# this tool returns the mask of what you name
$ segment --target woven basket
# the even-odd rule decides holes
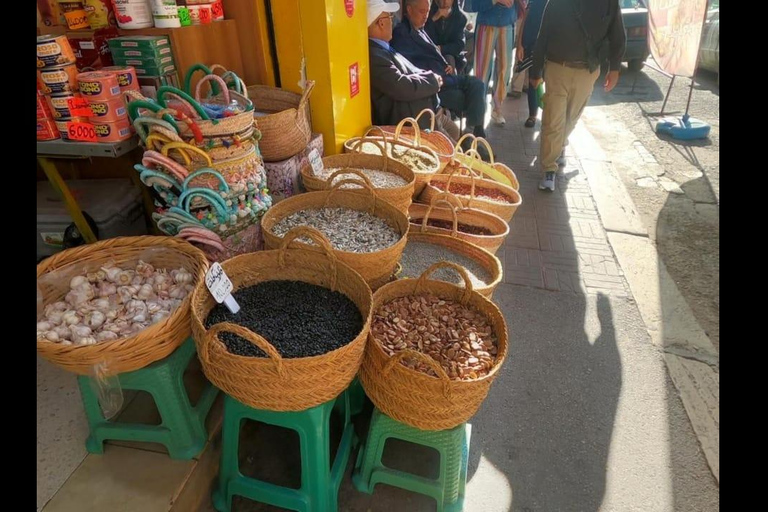
[[[407,214],[412,201],[415,178],[414,173],[404,164],[383,156],[364,154],[358,152],[352,153],[347,153],[325,157],[322,161],[325,168],[337,168],[341,170],[334,173],[326,180],[316,177],[310,164],[305,165],[301,170],[302,181],[307,191],[326,190],[339,173],[352,173],[359,176],[373,188],[366,176],[357,169],[370,169],[393,173],[405,179],[407,184],[401,187],[389,188],[374,188],[379,198],[390,203],[400,210]]]
[[[440,161],[438,156],[433,150],[402,141],[394,141],[388,138],[382,130],[378,127],[374,126],[367,131],[362,137],[351,138],[344,143],[344,150],[346,153],[357,152],[361,152],[378,155],[381,155],[381,146],[374,143],[377,141],[386,143],[388,156],[396,161],[400,161],[396,155],[402,152],[406,153],[409,151],[414,151],[434,160],[434,164],[429,171],[419,171],[411,168],[415,176],[413,199],[416,199],[434,174],[440,169]],[[382,135],[378,137],[370,137],[370,133],[376,131]],[[363,146],[367,143],[371,143],[369,147]],[[395,154],[393,157],[393,150]]]
[[[319,285],[344,294],[357,305],[364,321],[363,328],[357,337],[347,345],[322,355],[302,358],[282,358],[267,340],[246,328],[229,323],[218,323],[208,330],[204,327],[205,320],[216,303],[204,284],[198,285],[192,295],[191,320],[192,329],[203,370],[207,378],[217,387],[240,402],[254,408],[277,411],[301,411],[331,400],[348,387],[358,371],[363,357],[371,320],[371,291],[359,274],[336,259],[329,244],[317,231],[307,228],[295,228],[288,233],[278,250],[241,255],[224,262],[222,266],[236,290],[270,280],[293,280]],[[239,356],[230,353],[217,335],[224,331],[232,332],[256,345],[268,354],[267,358]],[[287,247],[298,236],[311,237],[321,248],[302,244],[299,248]]]
[[[375,191],[366,184],[353,180],[343,180],[334,184],[332,188],[322,191],[305,193],[285,199],[268,210],[262,218],[262,228],[266,249],[279,248],[283,240],[272,232],[272,228],[281,220],[291,214],[304,209],[320,209],[326,207],[340,207],[369,212],[375,216],[383,219],[401,234],[400,240],[393,245],[380,251],[365,253],[354,253],[334,249],[334,255],[342,262],[348,265],[360,274],[371,287],[380,285],[393,274],[406,243],[409,224],[406,214],[387,202],[377,199]],[[343,185],[349,183],[362,185],[371,195],[362,194],[358,191],[341,189]]]
[[[491,299],[496,288],[503,278],[503,269],[500,260],[492,253],[484,249],[459,238],[436,233],[422,233],[415,230],[408,233],[408,242],[420,242],[438,245],[451,250],[473,260],[486,270],[491,279],[489,283],[482,287],[473,286],[474,291],[490,299]],[[402,272],[402,268],[397,278],[403,279]]]
[[[453,143],[445,134],[435,130],[435,113],[430,109],[424,109],[414,118],[405,118],[395,126],[387,125],[379,127],[388,135],[393,135],[393,141],[402,140],[420,147],[426,147],[433,150],[438,156],[440,160],[440,167],[438,172],[442,172],[445,167],[453,160],[455,152],[455,147]],[[423,114],[430,115],[430,126],[429,130],[420,130],[418,123]]]
[[[519,192],[511,187],[492,180],[476,177],[471,168],[454,167],[448,175],[440,174],[433,176],[430,182],[424,189],[419,198],[420,202],[430,204],[437,195],[444,192],[449,192],[456,196],[465,207],[478,209],[498,216],[506,222],[510,221],[518,207],[523,203]],[[510,199],[510,203],[493,201],[476,196],[475,191],[477,187],[499,191]],[[471,187],[468,195],[460,194],[450,188],[452,184],[461,184]],[[469,176],[458,176],[458,172],[466,172]],[[441,184],[441,188],[437,188],[436,184]]]
[[[260,147],[263,159],[268,162],[275,162],[285,160],[294,156],[306,148],[311,139],[311,132],[310,111],[308,101],[315,83],[309,80],[302,95],[278,88],[260,85],[247,86],[247,95],[254,105],[254,110],[268,115],[255,117],[255,121],[261,134]]]
[[[62,283],[40,282],[42,277],[69,265],[74,265],[96,269],[109,262],[113,262],[117,267],[137,263],[140,258],[158,268],[173,269],[183,267],[193,274],[195,286],[202,284],[209,265],[203,253],[185,241],[170,237],[158,236],[141,236],[137,237],[118,237],[66,250],[45,259],[37,267],[38,284],[43,295],[43,306],[62,300],[69,291],[69,280],[65,279]],[[190,336],[189,295],[167,319],[151,325],[132,337],[80,346],[38,341],[37,349],[40,356],[66,370],[82,375],[91,375],[94,365],[107,362],[106,374],[113,375],[140,369],[169,355]]]
[[[432,266],[418,279],[399,280],[382,287],[373,296],[373,315],[384,304],[397,298],[425,293],[431,293],[442,299],[454,300],[475,308],[488,318],[498,339],[497,359],[489,374],[482,378],[470,381],[451,381],[438,363],[428,356],[415,351],[403,351],[390,358],[370,334],[359,376],[366,394],[380,411],[396,420],[422,430],[443,430],[455,427],[469,420],[480,407],[508,353],[508,338],[506,324],[500,311],[492,302],[473,290],[466,275],[460,267],[444,262]],[[467,288],[463,288],[443,282],[426,279],[433,270],[446,265],[451,266],[464,275]],[[440,377],[434,377],[403,366],[400,361],[409,355],[429,364]]]
[[[409,216],[411,224],[411,232],[434,233],[449,235],[464,240],[495,254],[506,238],[509,233],[509,224],[496,215],[478,209],[464,208],[459,199],[449,193],[442,193],[434,196],[430,205],[412,203],[409,209]],[[480,235],[459,231],[458,227],[459,223],[471,226],[486,228],[491,231],[493,235]],[[431,219],[453,222],[453,229],[430,226],[426,223]],[[448,208],[435,207],[439,204],[446,204]],[[414,222],[418,219],[422,219],[422,222]]]
[[[486,139],[480,137],[476,137],[472,134],[468,133],[461,137],[455,148],[455,153],[452,161],[442,172],[449,173],[452,167],[459,166],[464,166],[471,167],[480,172],[487,178],[512,187],[516,190],[519,190],[519,182],[514,172],[509,167],[502,163],[494,161],[494,154],[490,145]],[[490,162],[484,162],[477,152],[478,144],[483,144],[488,151]],[[472,139],[472,143],[470,148],[466,153],[461,150],[461,143],[468,138]]]

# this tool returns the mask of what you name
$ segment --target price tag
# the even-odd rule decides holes
[[[75,122],[68,122],[66,126],[69,138],[74,141],[93,142],[97,141],[95,130],[93,125],[89,123]]]
[[[323,162],[317,149],[312,149],[308,155],[308,158],[312,168],[315,175],[320,175],[324,168]]]
[[[239,305],[231,294],[233,287],[232,283],[219,263],[215,262],[211,266],[206,274],[205,282],[207,287],[217,303],[224,303],[232,314],[237,314],[240,309]]]
[[[67,101],[68,108],[70,112],[73,117],[89,117],[94,115],[86,99],[82,98],[68,98]]]

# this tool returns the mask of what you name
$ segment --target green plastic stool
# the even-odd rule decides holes
[[[353,483],[358,490],[371,495],[376,484],[382,483],[432,497],[437,501],[437,512],[459,512],[463,509],[471,431],[471,425],[466,423],[449,430],[437,431],[423,431],[396,421],[375,409],[372,417],[367,441],[358,454],[353,477]],[[385,467],[381,461],[386,442],[390,437],[433,448],[440,453],[440,466],[438,479],[434,480]]]
[[[351,415],[356,416],[363,411],[368,398],[358,378],[355,377],[348,389],[350,400]]]
[[[226,394],[224,400],[224,417],[222,435],[222,452],[218,487],[213,493],[213,505],[218,512],[230,512],[234,495],[239,495],[254,501],[301,512],[333,512],[337,510],[338,492],[350,455],[354,439],[354,432],[350,417],[349,393],[345,391],[335,399],[307,410],[294,412],[282,412],[254,409],[239,402]],[[239,469],[238,457],[240,428],[244,419],[249,419],[294,430],[299,434],[301,457],[301,487],[297,489],[286,488],[244,476]],[[334,408],[343,409],[344,425],[341,441],[330,471],[330,415]]]
[[[93,378],[86,376],[78,376],[78,381],[86,414],[90,428],[90,434],[86,442],[86,448],[92,454],[103,454],[105,440],[152,442],[165,445],[172,459],[191,459],[201,453],[208,439],[205,420],[219,390],[208,382],[195,408],[191,406],[183,381],[184,372],[196,353],[194,341],[190,338],[169,356],[144,368],[117,375],[121,389],[146,391],[153,396],[162,419],[161,425],[149,425],[112,422],[105,419],[92,384]]]

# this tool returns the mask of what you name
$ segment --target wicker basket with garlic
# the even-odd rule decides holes
[[[208,263],[203,252],[179,238],[144,236],[115,238],[63,251],[41,262],[37,267],[38,289],[38,319],[37,346],[40,356],[65,369],[83,375],[91,374],[95,365],[106,365],[105,374],[113,375],[142,368],[169,355],[190,336],[189,294],[204,278]]]

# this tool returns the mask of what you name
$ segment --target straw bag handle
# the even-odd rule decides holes
[[[210,74],[214,74],[217,69],[224,70],[220,76],[226,82],[227,77],[230,76],[234,78],[233,82],[236,88],[235,91],[242,94],[246,91],[246,87],[243,81],[239,77],[239,76],[222,65],[218,64],[214,64],[209,67]],[[226,84],[228,89],[229,85],[230,84]],[[211,91],[213,94],[213,86]]]
[[[148,150],[155,150],[159,151],[163,145],[174,141],[169,137],[163,134],[157,133],[152,133],[147,136],[145,143]],[[157,148],[152,145],[156,142],[158,143]]]
[[[280,267],[285,267],[285,254],[291,242],[300,237],[306,237],[312,240],[326,255],[331,265],[331,287],[332,291],[337,291],[337,258],[334,253],[333,247],[327,238],[318,230],[314,228],[306,226],[298,226],[289,230],[284,236],[279,247],[278,258],[278,263]]]
[[[421,140],[420,129],[417,121],[414,118],[408,117],[400,121],[396,127],[394,137],[394,141],[399,141],[400,134],[402,129],[406,124],[410,124],[414,130],[414,145],[421,148]]]
[[[362,147],[363,143],[367,142],[376,145],[381,151],[381,155],[384,160],[382,170],[387,172],[389,159],[387,155],[386,148],[386,137],[383,142],[376,139],[364,137],[359,138],[355,145],[351,149],[359,154],[362,154]]]
[[[210,168],[201,168],[188,175],[182,183],[183,188],[187,188],[191,181],[199,176],[206,174],[209,174],[217,178],[221,185],[219,189],[221,191],[227,193],[230,189],[229,185],[220,173]]]
[[[171,150],[176,149],[182,156],[187,166],[191,165],[192,160],[187,151],[191,151],[203,157],[208,167],[214,167],[210,156],[203,150],[195,146],[182,142],[172,142],[165,145],[162,149],[162,154],[168,157]]]
[[[415,118],[415,121],[418,123],[423,114],[427,113],[429,114],[431,119],[429,131],[433,132],[435,131],[435,126],[436,120],[434,111],[428,108],[424,108]]]
[[[213,74],[209,74],[202,78],[197,84],[195,90],[195,94],[194,98],[198,103],[201,102],[201,98],[202,86],[204,83],[209,81],[218,83],[222,89],[223,98],[227,106],[231,100],[228,87],[226,83],[220,76]],[[213,87],[211,87],[211,88],[213,92]]]
[[[199,188],[186,189],[181,195],[178,200],[179,208],[191,214],[190,210],[192,197],[198,197],[207,201],[216,211],[220,218],[228,220],[229,218],[229,213],[224,199],[215,192],[207,188]]]
[[[153,150],[146,150],[142,157],[142,165],[143,165],[150,169],[154,166],[160,166],[166,169],[168,173],[178,180],[180,182],[187,178],[188,174],[187,169],[177,162],[158,152]]]
[[[298,118],[303,112],[304,108],[315,85],[315,80],[310,80],[306,82],[306,87],[303,92],[299,103],[297,109],[297,113],[296,117]]]
[[[193,93],[192,92],[191,87],[191,81],[194,74],[198,71],[203,71],[207,75],[213,74],[212,69],[200,63],[196,63],[188,69],[184,79],[183,90],[189,94]],[[214,94],[219,94],[218,84],[212,84],[211,87]]]
[[[470,149],[477,151],[477,147],[479,143],[482,143],[486,148],[488,152],[490,160],[489,164],[493,165],[495,162],[494,158],[494,154],[490,144],[485,138],[481,137],[477,137],[473,143]],[[478,155],[479,157],[479,152]]]
[[[340,170],[333,172],[326,181],[326,184],[331,185],[336,177],[343,174],[353,174],[361,178],[362,178],[363,182],[368,185],[371,189],[375,189],[369,178],[361,171],[357,169],[340,169]],[[348,177],[347,181],[355,181]]]
[[[138,115],[138,110],[141,108],[147,109],[155,113],[159,112],[164,109],[159,105],[148,100],[137,100],[129,103],[128,102],[127,109],[131,121],[135,121],[137,119],[142,117]],[[172,116],[168,113],[163,113],[162,118],[167,122],[172,125],[175,131],[179,132],[178,126]]]
[[[161,86],[157,92],[157,103],[166,109],[168,106],[165,99],[165,94],[172,94],[184,101],[188,103],[191,108],[204,120],[211,120],[207,113],[195,99],[185,92],[177,88],[170,86]]]
[[[372,186],[367,183],[362,183],[359,181],[352,179],[344,179],[330,186],[328,190],[328,194],[324,203],[324,207],[328,207],[331,199],[334,193],[341,189],[342,186],[346,184],[353,184],[368,190],[371,194],[372,198],[370,212],[373,216],[376,206],[377,195]]]
[[[429,366],[437,375],[443,386],[443,395],[448,401],[452,400],[451,381],[442,366],[431,357],[415,350],[411,349],[405,349],[392,356],[385,364],[382,371],[382,378],[386,378],[395,366],[401,362],[406,356],[410,356],[421,361]]]
[[[206,362],[210,361],[210,346],[214,341],[218,340],[218,334],[222,332],[229,332],[245,339],[266,353],[269,358],[273,361],[276,370],[280,378],[285,378],[286,374],[283,364],[283,359],[273,345],[269,343],[266,339],[248,329],[230,322],[221,322],[211,327],[207,332],[203,351]],[[231,357],[245,357],[243,356],[233,356]]]
[[[177,128],[172,124],[160,119],[149,117],[138,117],[132,123],[142,141],[146,144],[146,140],[149,135],[149,129],[145,128],[145,125],[154,125],[162,127],[168,130],[172,133],[178,133]]]
[[[452,203],[445,199],[439,199],[435,197],[428,208],[422,221],[421,232],[426,232],[428,219],[434,207],[439,203],[443,203],[448,205],[452,214],[453,220],[452,237],[458,237],[458,220],[456,208]]]
[[[455,208],[459,210],[463,209],[465,207],[458,198],[453,194],[449,192],[442,192],[435,195],[432,200],[430,204],[434,204],[436,201],[441,200],[448,202]]]
[[[428,277],[435,271],[440,268],[450,268],[456,271],[462,278],[465,284],[464,292],[460,300],[461,305],[466,305],[472,296],[473,289],[471,280],[465,269],[461,266],[455,263],[448,261],[440,261],[433,264],[426,270],[422,274],[416,281],[413,292],[415,295],[421,293]]]
[[[470,198],[468,204],[469,207],[471,207],[472,203],[475,198],[476,178],[472,171],[474,171],[470,168],[464,167],[454,167],[448,175],[448,179],[446,185],[446,192],[450,192],[450,186],[453,178],[457,172],[463,169],[469,171],[469,176],[471,179],[471,183]]]

